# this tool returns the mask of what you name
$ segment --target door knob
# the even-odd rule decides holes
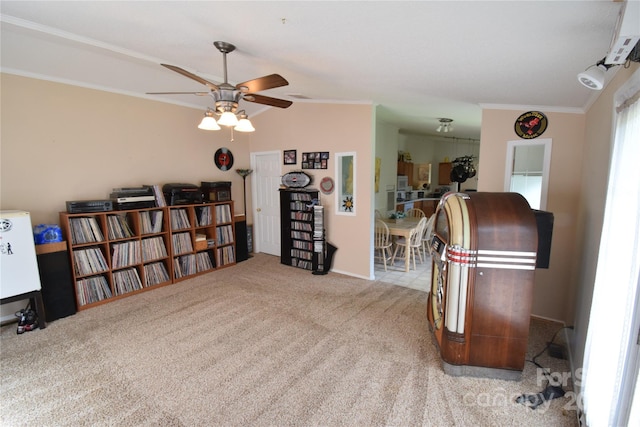
[[[257,212],[261,212],[261,208],[257,208],[256,210]]]

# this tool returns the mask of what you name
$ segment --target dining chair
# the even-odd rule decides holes
[[[413,261],[413,269],[416,270],[416,253],[421,263],[423,262],[421,249],[422,247],[422,238],[427,221],[427,217],[422,217],[415,228],[411,232],[409,239],[406,239],[402,237],[396,239],[394,252],[391,261],[392,265],[395,261],[396,257],[403,259],[406,257],[410,257],[410,261]]]
[[[426,217],[426,214],[421,209],[415,208],[411,208],[405,212],[407,218],[422,218]]]
[[[391,249],[392,245],[392,241],[390,237],[389,229],[386,223],[380,219],[376,219],[375,229],[374,248],[375,258],[381,260],[384,264],[385,271],[387,271],[387,261],[390,261],[392,257]]]
[[[425,261],[429,252],[429,247],[431,243],[431,238],[432,238],[435,221],[435,213],[429,217],[425,226],[424,231],[422,238],[422,250]]]

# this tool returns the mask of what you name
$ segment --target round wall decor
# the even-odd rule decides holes
[[[323,194],[327,195],[331,194],[334,190],[334,180],[330,177],[325,177],[321,180],[320,185],[320,189]]]
[[[532,139],[536,138],[544,133],[548,125],[548,121],[546,117],[542,112],[534,111],[529,111],[519,116],[514,125],[515,132],[520,138],[527,139]]]
[[[223,147],[217,150],[214,156],[214,162],[217,167],[222,171],[226,171],[230,170],[234,162],[232,153],[226,148]]]

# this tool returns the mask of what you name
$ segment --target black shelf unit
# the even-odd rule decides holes
[[[322,218],[318,218],[318,210],[313,207],[319,200],[319,191],[312,189],[298,189],[289,188],[280,190],[281,232],[281,263],[287,265],[314,271],[318,269],[318,257],[314,250],[319,243],[317,237],[314,238],[314,232],[321,231],[324,241],[324,231],[322,227]]]

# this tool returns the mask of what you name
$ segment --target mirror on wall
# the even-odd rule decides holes
[[[523,140],[509,141],[507,145],[507,159],[506,163],[504,191],[520,193],[525,197],[533,209],[546,210],[552,139],[537,139],[535,140]]]
[[[336,205],[337,214],[348,215],[355,215],[357,206],[356,193],[356,152],[347,152],[345,153],[336,153]]]

